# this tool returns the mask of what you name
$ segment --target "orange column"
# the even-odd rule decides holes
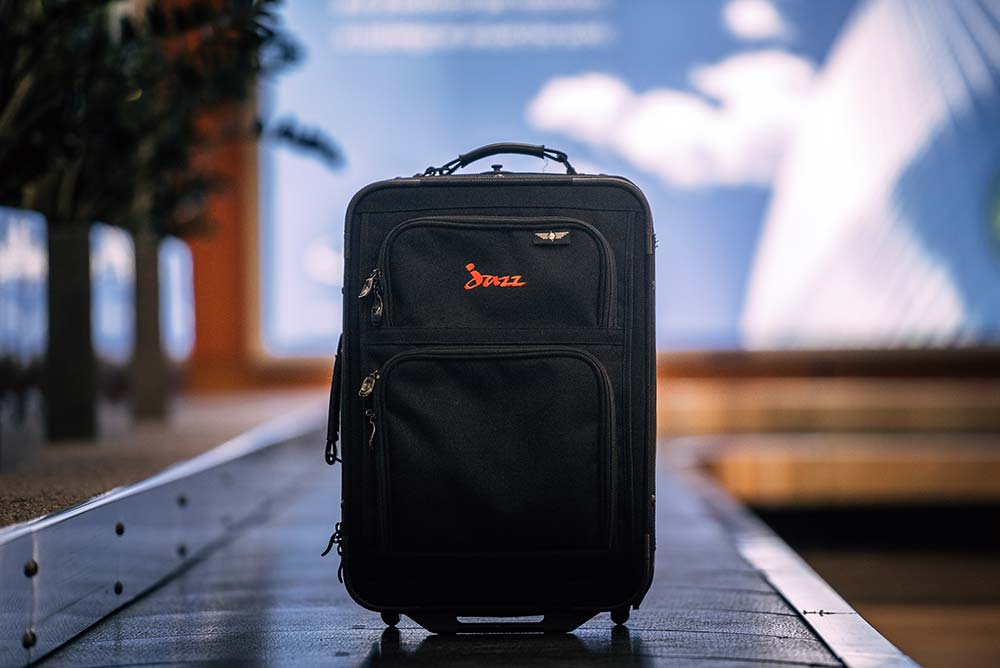
[[[211,197],[207,212],[211,227],[207,235],[190,239],[194,265],[194,279],[196,326],[196,341],[189,365],[189,386],[195,389],[221,389],[255,384],[247,349],[247,331],[250,315],[247,302],[246,269],[247,228],[250,221],[243,204],[247,201],[247,170],[244,164],[245,149],[240,141],[232,141],[204,153],[197,161],[199,167],[225,178],[229,184],[225,190]]]

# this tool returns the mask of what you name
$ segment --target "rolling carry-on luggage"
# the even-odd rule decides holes
[[[437,169],[368,185],[354,196],[346,213],[343,332],[334,370],[326,460],[343,462],[342,521],[335,536],[347,590],[360,605],[379,612],[391,626],[404,614],[431,631],[569,631],[603,610],[622,624],[648,591],[653,571],[655,420],[653,233],[649,207],[642,192],[626,178],[576,174],[564,153],[532,144],[495,144],[472,151]],[[567,174],[512,173],[495,164],[489,173],[452,173],[481,158],[504,153],[525,154],[561,162]]]

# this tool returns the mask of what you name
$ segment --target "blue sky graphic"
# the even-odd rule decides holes
[[[620,153],[556,132],[544,132],[528,121],[527,107],[551,79],[597,72],[617,77],[637,93],[663,88],[692,92],[691,69],[715,63],[740,53],[773,48],[802,56],[819,67],[855,5],[852,0],[774,2],[787,29],[772,38],[749,40],[734,35],[723,22],[724,2],[713,0],[622,0],[591,3],[596,9],[540,14],[443,13],[414,16],[353,15],[337,11],[335,2],[289,2],[284,9],[285,23],[305,48],[306,58],[296,69],[263,87],[262,104],[271,117],[294,116],[303,123],[319,125],[343,147],[347,165],[337,172],[281,147],[263,146],[261,165],[262,328],[266,350],[276,355],[331,355],[340,329],[339,266],[345,207],[355,191],[373,181],[415,173],[477,146],[498,141],[542,143],[565,150],[576,164],[631,178],[646,192],[653,212],[657,236],[657,344],[664,349],[739,348],[739,321],[748,275],[769,193],[765,185],[679,187],[623,158]],[[358,24],[403,22],[488,24],[492,21],[542,20],[599,22],[610,27],[614,37],[604,45],[575,48],[451,49],[423,52],[352,50],[336,44],[337,31]],[[503,157],[504,168],[538,172],[543,163],[530,158]]]

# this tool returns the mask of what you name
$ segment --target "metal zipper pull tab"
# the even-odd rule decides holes
[[[371,311],[370,320],[373,325],[380,325],[382,320],[383,312],[383,302],[380,290],[376,289],[374,295],[374,302]]]
[[[364,378],[361,384],[358,394],[359,397],[365,398],[371,395],[374,389],[376,381],[379,379],[379,373],[377,369]]]
[[[359,299],[363,299],[369,294],[370,294],[379,278],[380,272],[376,267],[366,279],[358,296]]]
[[[376,267],[365,281],[361,290],[358,296],[359,300],[371,295],[374,299],[371,310],[370,317],[370,322],[377,326],[381,324],[383,313],[383,302],[380,277],[381,279],[381,271]]]
[[[374,447],[374,440],[376,433],[376,418],[375,411],[370,408],[365,411],[365,414],[368,418],[371,429],[368,441],[368,447],[373,450]]]

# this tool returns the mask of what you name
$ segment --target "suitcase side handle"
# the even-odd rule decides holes
[[[571,165],[565,152],[539,145],[519,143],[495,143],[474,149],[439,167],[428,167],[422,175],[426,176],[439,175],[449,175],[457,170],[483,158],[494,155],[507,154],[516,154],[533,156],[542,159],[551,159],[564,165],[567,174],[574,175],[578,173]]]

